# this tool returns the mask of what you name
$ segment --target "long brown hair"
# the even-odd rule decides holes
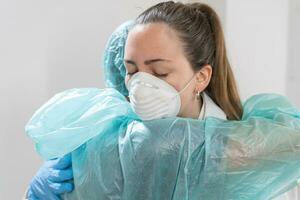
[[[206,88],[205,91],[212,99],[225,113],[228,120],[238,120],[242,118],[242,106],[235,80],[230,64],[227,57],[224,36],[221,24],[218,15],[211,7],[206,4],[200,3],[185,3],[169,1],[165,2],[159,3],[147,9],[136,18],[134,25],[151,23],[156,22],[161,22],[165,23],[176,31],[183,44],[185,55],[195,72],[201,69],[206,63],[212,66],[212,76],[209,84]]]

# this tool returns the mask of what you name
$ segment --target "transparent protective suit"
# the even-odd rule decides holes
[[[264,93],[255,95],[243,102],[243,116],[241,121],[228,121],[209,116],[203,120],[176,117],[143,121],[135,114],[125,96],[129,94],[124,85],[124,67],[120,61],[126,37],[130,23],[124,25],[113,34],[109,41],[104,58],[104,66],[107,89],[92,88],[74,88],[58,93],[37,110],[26,125],[25,130],[28,135],[34,142],[38,153],[45,159],[60,157],[72,151],[72,162],[75,190],[71,193],[65,193],[62,198],[68,200],[102,200],[111,199],[134,200],[155,200],[159,199],[188,200],[267,200],[277,196],[296,186],[300,175],[300,111],[285,97],[281,95]]]
[[[37,152],[47,159],[61,156],[72,151],[72,161],[75,189],[72,193],[65,193],[64,199],[79,199],[83,200],[104,199],[204,199],[234,199],[265,200],[278,195],[295,186],[300,175],[300,113],[284,96],[273,94],[261,94],[252,96],[244,104],[244,113],[242,121],[229,121],[207,116],[206,120],[197,120],[189,118],[168,118],[146,121],[141,121],[133,111],[123,95],[114,89],[76,88],[64,91],[56,95],[36,111],[26,126],[26,131],[35,143]]]

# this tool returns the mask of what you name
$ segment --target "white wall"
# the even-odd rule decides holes
[[[35,110],[56,93],[68,88],[81,87],[103,87],[103,74],[101,70],[101,57],[104,46],[110,34],[118,25],[127,20],[133,18],[144,9],[160,1],[150,0],[117,0],[113,1],[95,0],[86,1],[56,0],[47,1],[29,0],[0,0],[0,57],[0,123],[0,199],[20,199],[29,181],[41,164],[41,159],[36,155],[32,142],[25,136],[24,127]],[[230,55],[243,98],[259,92],[276,92],[285,94],[287,89],[300,106],[300,94],[295,92],[299,83],[299,67],[299,58],[295,55],[299,48],[299,26],[295,29],[288,29],[294,31],[289,40],[287,30],[288,19],[293,18],[292,25],[299,24],[299,8],[295,9],[288,18],[288,3],[284,0],[255,0],[249,1],[229,0],[225,1],[211,0],[205,0],[218,11],[224,25]],[[287,43],[291,44],[293,52],[291,68],[286,70],[288,59]],[[294,76],[294,81],[288,81]],[[291,0],[295,2],[299,0]]]
[[[298,0],[292,0],[290,1],[289,12],[289,38],[288,42],[289,46],[288,59],[287,72],[287,94],[291,99],[294,103],[300,107],[300,52],[300,36],[299,38],[300,32],[300,1]]]
[[[242,98],[245,99],[257,93],[271,92],[286,95],[287,79],[286,69],[287,65],[288,45],[288,7],[289,1],[283,0],[253,0],[249,1],[231,0],[226,0],[226,34],[231,63],[234,69]]]
[[[23,192],[30,177],[36,170],[40,162],[38,157],[34,151],[32,144],[25,136],[23,128],[25,123],[33,112],[47,97],[46,84],[46,55],[44,50],[46,43],[46,34],[44,22],[44,9],[43,4],[39,1],[34,2],[29,0],[27,1],[0,1],[0,73],[0,150],[0,199],[20,199]]]

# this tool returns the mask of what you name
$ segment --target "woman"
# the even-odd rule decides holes
[[[170,2],[164,2],[151,7],[138,16],[133,25],[129,25],[130,29],[126,42],[124,55],[119,59],[106,55],[104,64],[108,87],[115,87],[125,95],[130,102],[134,111],[144,120],[156,119],[175,116],[187,118],[202,119],[209,116],[231,120],[240,120],[243,113],[240,99],[234,77],[226,53],[225,43],[220,21],[216,13],[209,6],[199,3],[186,4]],[[289,194],[295,192],[297,188]],[[113,49],[107,48],[113,52]],[[289,193],[284,195],[288,197]],[[121,52],[123,47],[121,44]],[[126,77],[124,72],[126,69]]]

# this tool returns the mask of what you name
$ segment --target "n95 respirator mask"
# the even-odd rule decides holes
[[[179,113],[181,104],[180,94],[188,87],[194,77],[190,80],[182,90],[178,92],[173,86],[169,84],[165,81],[160,79],[155,76],[145,72],[137,72],[127,81],[124,82],[129,92],[130,103],[132,108],[135,112],[142,120],[146,120],[157,119],[168,117],[175,117]]]

